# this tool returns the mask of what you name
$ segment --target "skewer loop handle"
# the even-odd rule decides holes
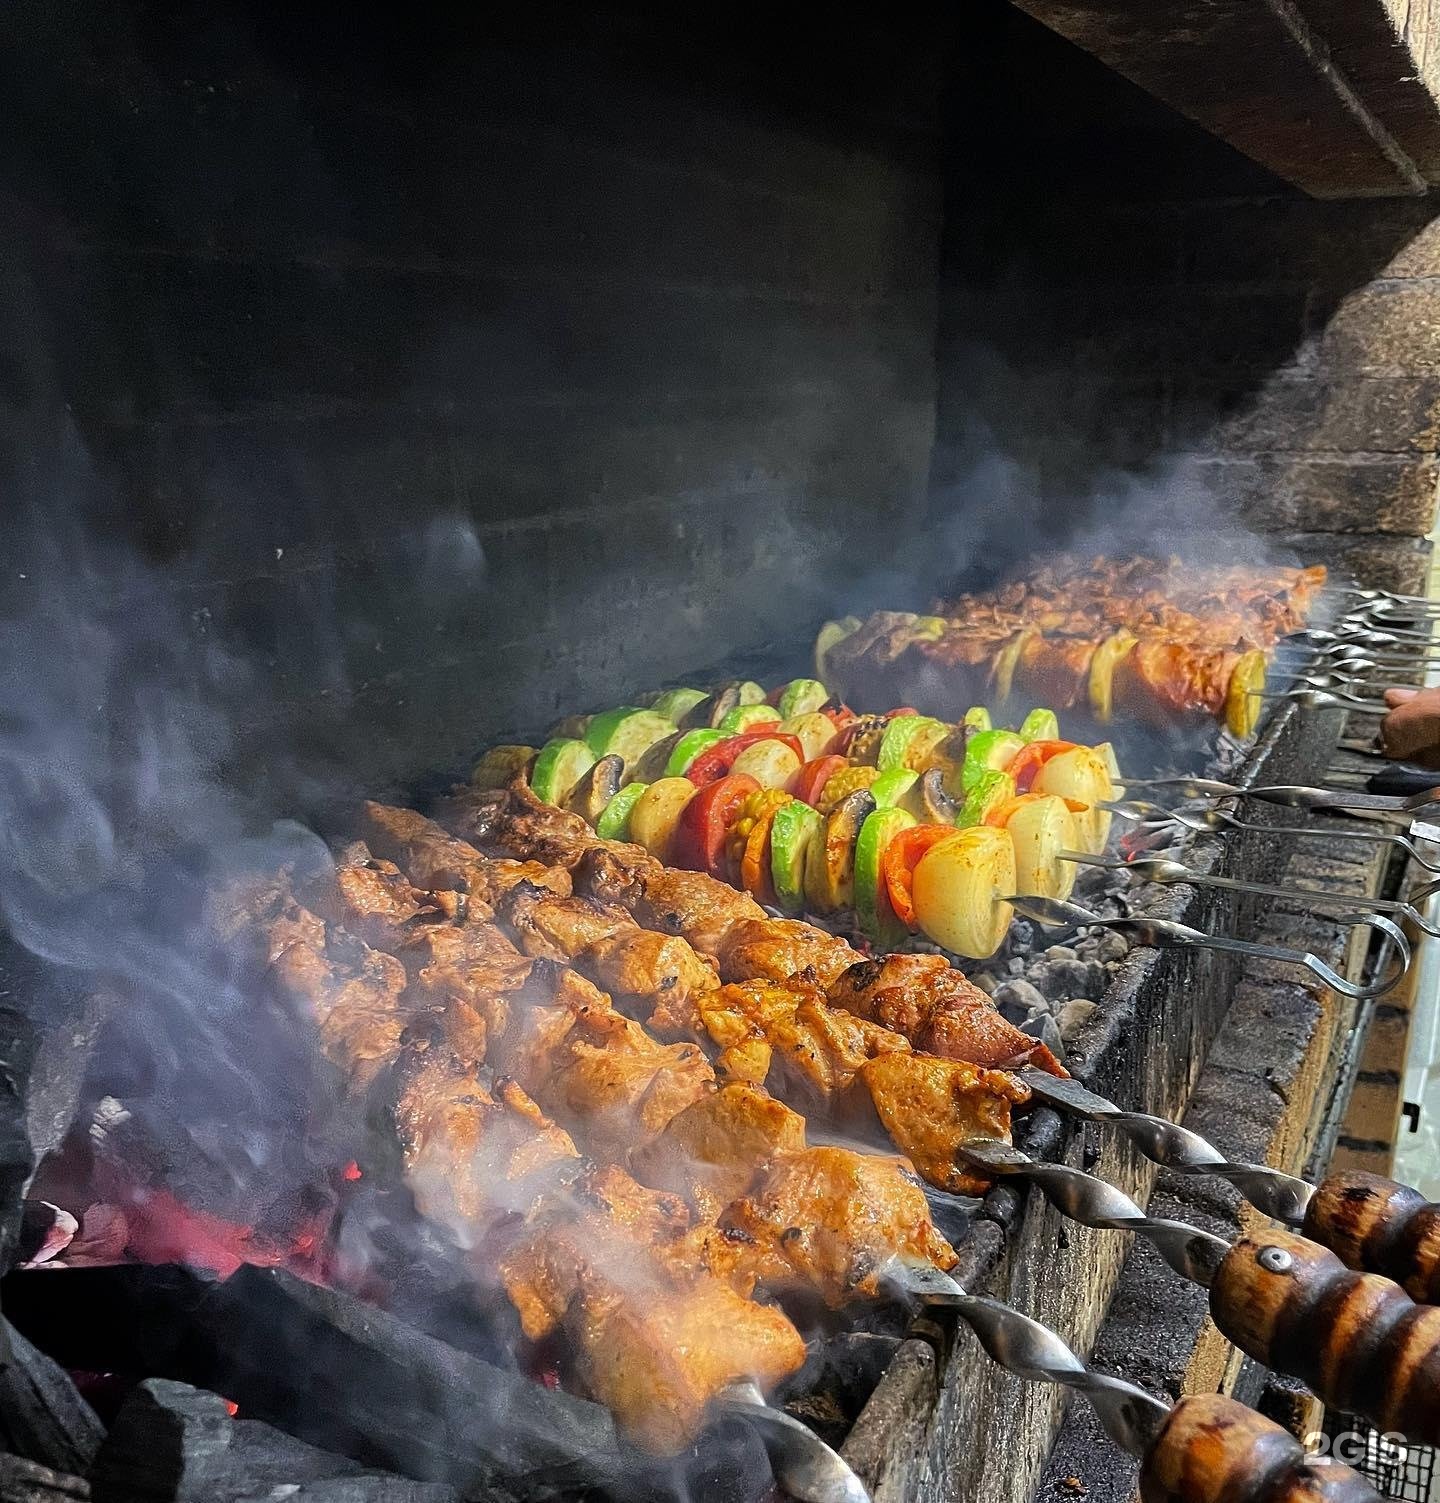
[[[1337,1462],[1313,1457],[1286,1430],[1226,1395],[1210,1394],[1183,1398],[1174,1408],[1144,1461],[1139,1482],[1143,1503],[1374,1503],[1379,1494],[1356,1471]]]
[[[1211,1286],[1211,1311],[1218,1327],[1237,1347],[1272,1369],[1299,1378],[1331,1407],[1367,1418],[1382,1431],[1396,1431],[1415,1443],[1440,1444],[1440,1308],[1415,1304],[1397,1285],[1374,1274],[1351,1272],[1332,1251],[1289,1233],[1273,1230],[1237,1241],[1218,1268]]]
[[[1378,1273],[1398,1283],[1416,1302],[1440,1306],[1440,1206],[1427,1200],[1419,1191],[1381,1176],[1355,1171],[1332,1175],[1319,1186],[1308,1205],[1302,1234],[1333,1250],[1348,1267]]]

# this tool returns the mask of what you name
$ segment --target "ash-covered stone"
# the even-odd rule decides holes
[[[1042,1042],[1058,1058],[1063,1059],[1064,1054],[1062,1033],[1050,1012],[1046,1010],[1026,1019],[1021,1025],[1022,1032]]]
[[[1055,1016],[1060,1038],[1067,1044],[1072,1041],[1099,1009],[1096,1002],[1081,997],[1061,1003]]]
[[[998,1009],[1011,1022],[1022,1023],[1028,1018],[1039,1013],[1048,1013],[1049,1007],[1046,997],[1030,981],[1022,979],[1011,979],[996,987],[992,995]]]

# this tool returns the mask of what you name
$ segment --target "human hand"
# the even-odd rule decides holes
[[[1440,688],[1422,689],[1396,687],[1385,690],[1385,702],[1390,708],[1380,725],[1380,735],[1386,755],[1397,760],[1406,760],[1422,767],[1440,769]]]

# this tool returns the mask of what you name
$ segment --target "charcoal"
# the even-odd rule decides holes
[[[82,1478],[59,1472],[17,1456],[0,1454],[0,1503],[78,1503],[85,1503],[91,1496],[89,1483]]]
[[[457,1494],[450,1487],[364,1470],[352,1461],[316,1448],[255,1420],[233,1419],[223,1398],[177,1382],[152,1378],[139,1386],[124,1405],[97,1458],[90,1480],[95,1503],[232,1503],[271,1497],[277,1487],[293,1503],[457,1503]]]
[[[624,1475],[627,1496],[642,1499],[661,1490],[637,1456],[621,1445],[606,1409],[472,1357],[349,1295],[305,1282],[279,1270],[245,1266],[223,1283],[177,1267],[133,1266],[109,1268],[19,1271],[7,1277],[2,1290],[12,1317],[31,1337],[71,1367],[181,1379],[237,1401],[246,1416],[276,1425],[309,1442],[377,1468],[456,1486],[468,1497],[523,1476],[529,1491]]]
[[[1021,1026],[1022,1031],[1029,1036],[1037,1039],[1059,1058],[1063,1058],[1064,1053],[1061,1033],[1054,1018],[1047,1010],[1027,1019]]]
[[[65,1371],[5,1321],[0,1321],[0,1338],[9,1349],[0,1355],[5,1364],[0,1371],[0,1449],[57,1471],[82,1474],[88,1471],[105,1433],[102,1424]],[[59,1270],[45,1276],[64,1277]]]

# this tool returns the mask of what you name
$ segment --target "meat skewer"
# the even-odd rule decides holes
[[[442,821],[484,843],[566,867],[580,887],[591,896],[629,910],[644,928],[683,936],[700,954],[714,963],[724,981],[770,980],[782,983],[803,972],[836,1006],[905,1035],[915,1047],[942,1058],[963,1060],[986,1068],[1012,1068],[1027,1064],[1059,1072],[1060,1067],[1046,1048],[1001,1018],[988,997],[938,955],[901,955],[870,961],[840,938],[797,920],[771,919],[753,898],[703,874],[664,867],[637,847],[599,838],[580,817],[541,803],[524,786],[478,794],[465,792],[441,808]]]
[[[1036,1186],[1061,1213],[1089,1227],[1132,1231],[1152,1241],[1173,1271],[1209,1290],[1209,1308],[1217,1327],[1237,1346],[1266,1365],[1301,1379],[1330,1406],[1364,1416],[1383,1431],[1397,1431],[1418,1444],[1440,1443],[1440,1307],[1415,1304],[1399,1286],[1378,1275],[1348,1271],[1332,1251],[1284,1231],[1265,1232],[1231,1243],[1185,1223],[1152,1217],[1107,1181],[1065,1165],[1037,1162],[1004,1143],[976,1141],[964,1146],[966,1155],[996,1173],[1020,1178]],[[1374,1340],[1366,1328],[1385,1334]]]
[[[331,928],[290,899],[267,924],[268,953],[284,990],[312,1006],[325,1053],[361,1087],[382,1091],[404,1152],[407,1179],[423,1212],[480,1246],[517,1214],[552,1237],[565,1225],[586,1256],[571,1260],[565,1313],[575,1304],[579,1355],[596,1391],[641,1442],[660,1450],[683,1444],[708,1408],[733,1402],[741,1413],[754,1408],[757,1379],[768,1386],[801,1364],[805,1345],[782,1312],[747,1300],[722,1278],[686,1267],[692,1247],[673,1197],[647,1192],[617,1170],[575,1177],[582,1164],[574,1144],[513,1081],[486,1091],[475,1076],[475,1045],[485,1039],[451,1007],[435,1013],[425,999],[407,1012],[400,1004],[405,972],[397,960]],[[768,1419],[764,1433],[792,1484],[825,1503],[853,1503],[865,1495],[847,1468],[810,1432]],[[524,1296],[523,1255],[510,1235],[511,1288],[533,1317],[537,1299]],[[353,877],[338,884],[364,913],[378,883],[393,888],[392,873],[371,871],[365,880],[372,891],[356,895]],[[650,1298],[638,1305],[615,1269],[628,1280],[644,1277]],[[687,1323],[722,1337],[695,1344],[680,1337]]]

